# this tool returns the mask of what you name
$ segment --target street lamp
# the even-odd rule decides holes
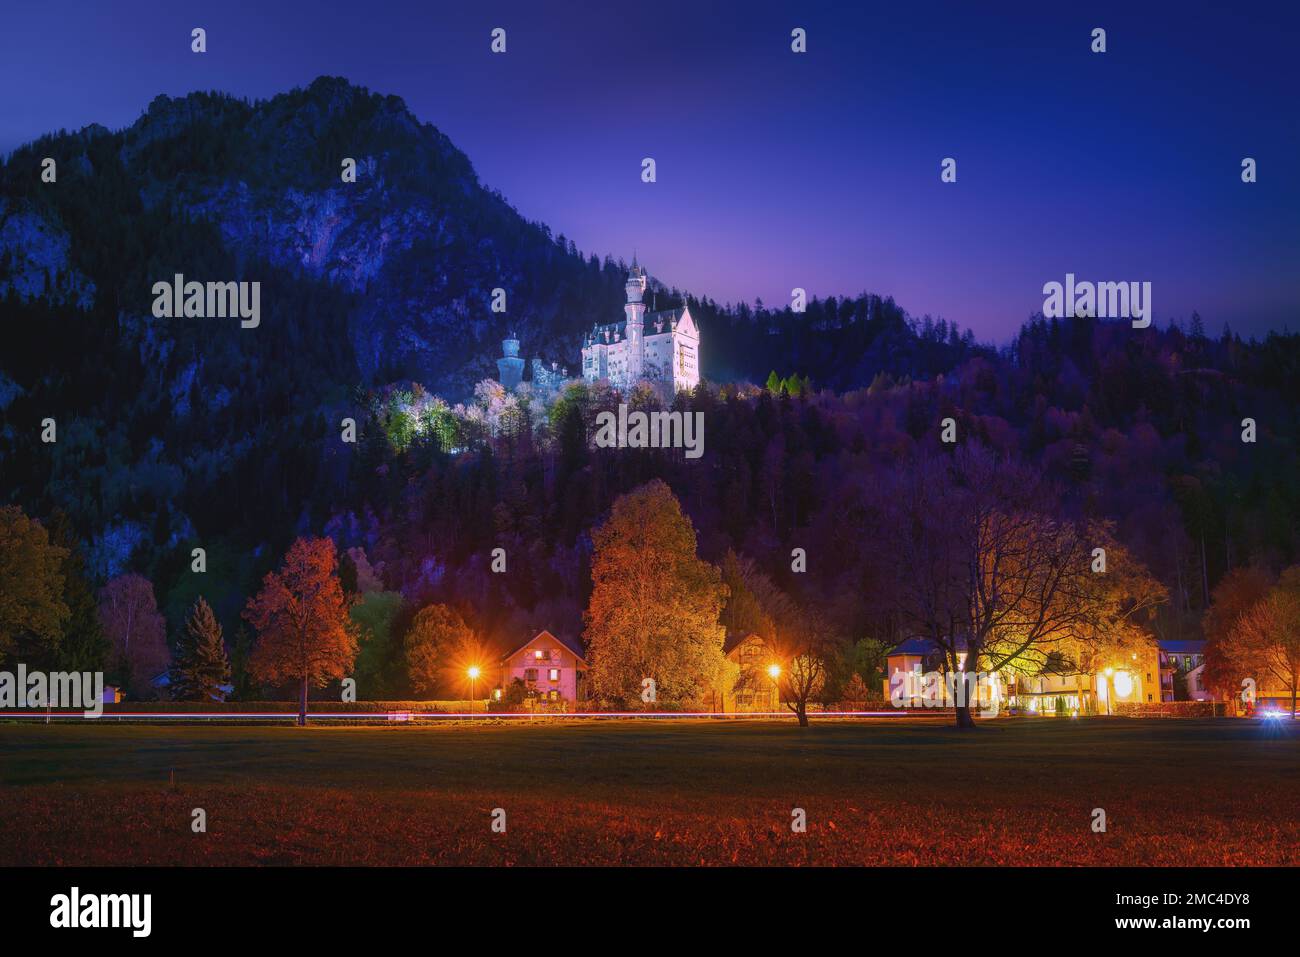
[[[473,705],[475,698],[476,682],[481,672],[478,666],[470,666],[467,673],[471,683],[471,714],[473,710]]]
[[[779,680],[781,673],[781,667],[777,663],[772,663],[767,667],[767,672],[773,683],[776,691],[776,702],[772,710],[780,710],[780,697]]]

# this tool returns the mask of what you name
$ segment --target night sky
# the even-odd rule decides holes
[[[1300,6],[1293,3],[1208,6],[1115,3],[1023,5],[897,3],[886,6],[688,2],[438,4],[422,0],[169,3],[72,1],[6,5],[0,32],[0,153],[54,129],[97,123],[116,129],[135,121],[155,95],[211,89],[262,99],[328,73],[403,99],[418,117],[439,127],[469,156],[484,183],[588,253],[639,258],[658,279],[719,300],[786,304],[795,285],[815,294],[892,294],[911,314],[942,316],[973,329],[980,339],[1002,342],[1042,303],[1042,284],[1073,271],[1081,280],[1151,280],[1157,324],[1199,311],[1213,334],[1227,321],[1240,334],[1299,326],[1300,251]],[[1243,185],[1239,166],[1246,155],[1258,160],[1259,183]],[[959,163],[957,184],[940,183],[940,161],[950,155]],[[489,31],[508,30],[508,54],[490,54]],[[208,29],[208,53],[190,53],[190,29]],[[809,53],[790,52],[790,30],[807,28]],[[1108,53],[1090,53],[1090,31],[1107,29]],[[657,159],[658,183],[639,181],[644,156]]]

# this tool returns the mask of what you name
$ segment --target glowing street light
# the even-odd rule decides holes
[[[777,693],[777,700],[775,705],[775,709],[779,710],[780,706],[780,693],[779,680],[781,673],[781,669],[780,665],[776,663],[772,663],[767,667],[767,672],[772,681]]]
[[[481,672],[479,666],[469,666],[467,673],[471,683],[471,713],[473,710],[473,706],[475,698],[476,682]]]

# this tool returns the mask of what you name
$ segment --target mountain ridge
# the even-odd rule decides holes
[[[49,288],[42,274],[67,272],[66,295],[85,307],[87,288],[111,290],[121,312],[146,314],[151,283],[179,272],[198,277],[226,252],[221,280],[257,278],[248,272],[260,262],[329,284],[349,299],[348,335],[360,382],[369,385],[410,378],[451,397],[467,396],[477,380],[494,375],[501,339],[513,331],[523,340],[523,354],[576,367],[582,333],[594,323],[621,316],[624,263],[579,253],[575,244],[520,215],[500,193],[481,184],[471,162],[435,125],[416,119],[399,96],[375,94],[340,77],[322,76],[306,86],[251,102],[215,91],[155,97],[135,122],[115,132],[98,125],[45,136],[14,151],[3,166],[4,192],[17,207],[0,213],[0,264],[28,259],[28,244],[42,251],[21,273],[20,293]],[[706,297],[690,297],[693,312],[705,324],[704,375],[713,378],[763,378],[771,363],[794,356],[819,380],[831,383],[845,359],[845,344],[794,342],[755,344],[734,341],[763,334],[746,305],[721,309]],[[872,351],[866,372],[853,374],[864,385],[905,342],[908,319],[890,300],[877,300],[887,321],[847,348],[848,356]],[[139,255],[108,266],[98,278],[80,255],[91,247],[114,248],[115,236],[97,228],[96,214],[139,228]],[[154,243],[147,216],[179,225],[198,220],[214,227],[220,250],[195,248],[195,243]],[[787,334],[803,339],[818,330],[817,300],[809,317],[786,320]],[[46,155],[58,160],[59,185],[43,184],[35,174]],[[687,301],[687,295],[654,279],[650,288],[669,304]],[[487,308],[494,288],[506,289],[509,308],[501,315]],[[357,162],[357,182],[342,183],[340,163],[349,156]],[[860,296],[854,318],[871,319],[872,303]]]

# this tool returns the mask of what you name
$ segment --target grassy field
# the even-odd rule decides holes
[[[246,727],[0,724],[0,865],[45,864],[914,864],[1251,865],[1300,863],[1300,733],[1286,724],[1238,720],[1002,719],[964,736],[933,720],[825,722],[801,730],[791,722],[617,721],[433,727]],[[791,832],[794,807],[806,810],[807,833]],[[490,830],[493,808],[506,809],[506,833]],[[206,810],[207,833],[191,831],[193,808]],[[1091,830],[1093,808],[1107,811],[1106,833]]]

